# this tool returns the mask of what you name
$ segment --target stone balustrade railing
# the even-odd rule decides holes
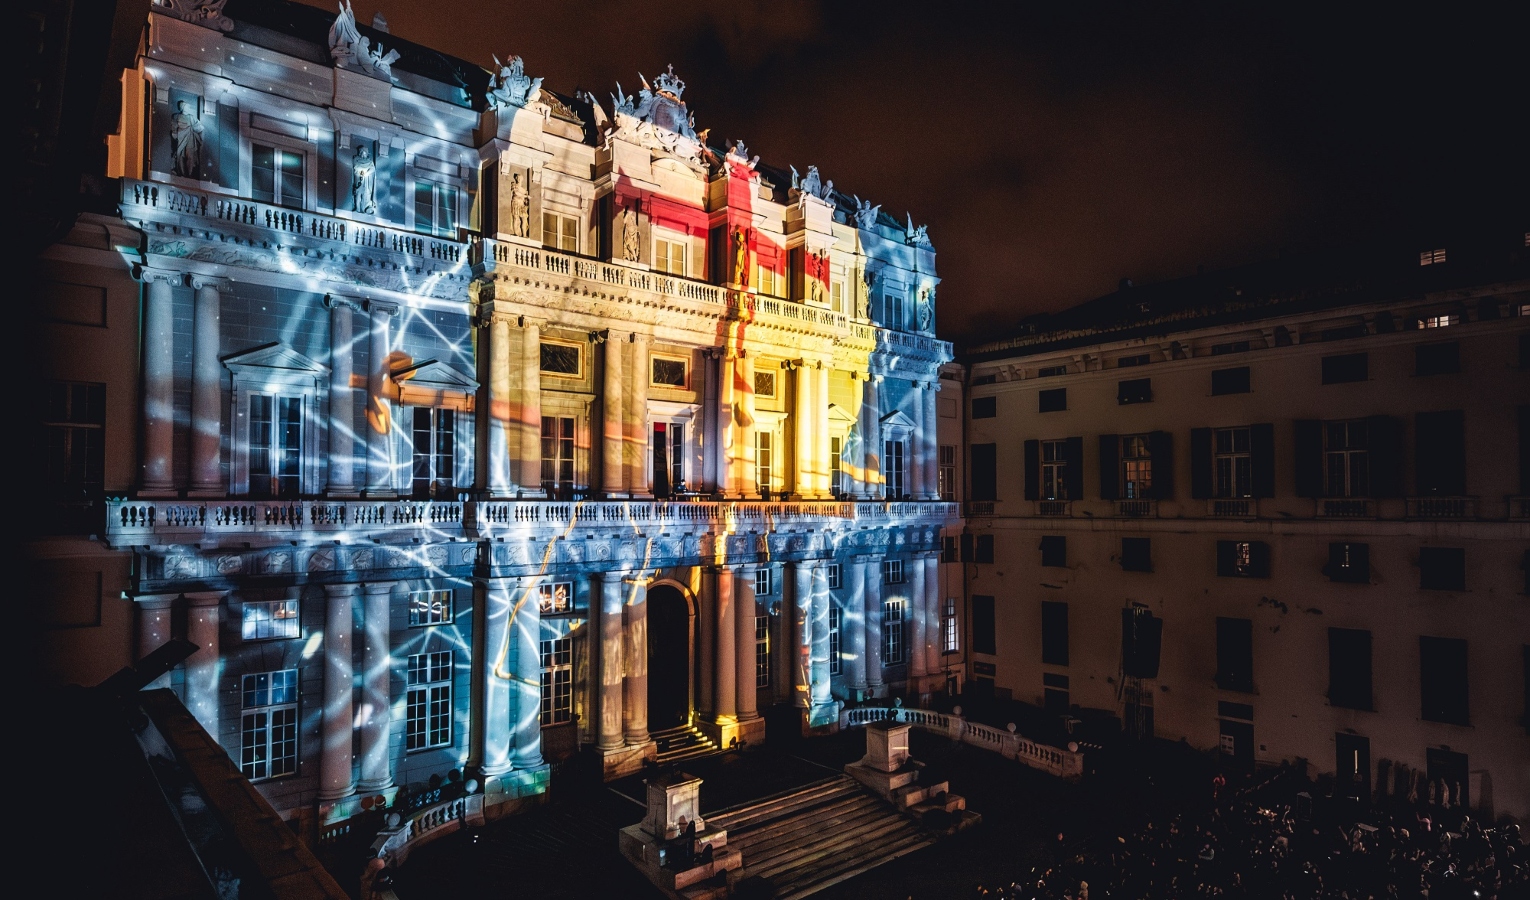
[[[482,533],[496,530],[498,526],[555,526],[611,524],[662,525],[716,524],[724,528],[752,523],[769,524],[802,520],[833,520],[884,522],[946,518],[956,515],[957,504],[950,502],[797,501],[591,501],[569,502],[529,500],[487,500],[468,503],[468,526]]]
[[[1029,739],[1016,733],[971,721],[957,715],[917,709],[907,709],[897,706],[863,706],[842,710],[840,720],[840,728],[858,727],[879,721],[904,722],[919,728],[998,753],[1007,758],[1070,781],[1081,779],[1084,770],[1082,753],[1056,747]]]
[[[371,846],[372,855],[385,861],[388,866],[395,869],[402,865],[412,851],[436,839],[452,833],[466,826],[475,826],[484,824],[484,794],[478,793],[447,800],[421,809],[381,830]]]

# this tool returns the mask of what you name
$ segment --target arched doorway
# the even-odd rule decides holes
[[[647,596],[648,664],[648,713],[650,730],[657,731],[688,724],[691,707],[690,665],[692,620],[690,606],[684,594],[674,586],[661,584],[651,587]]]

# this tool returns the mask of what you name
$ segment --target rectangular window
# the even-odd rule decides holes
[[[1460,324],[1461,318],[1460,314],[1442,314],[1431,316],[1427,316],[1418,320],[1417,328],[1422,329],[1451,327]]]
[[[428,181],[420,180],[415,182],[415,231],[450,238],[456,238],[457,220],[457,191],[455,187]]]
[[[447,746],[452,743],[453,718],[452,695],[453,651],[439,651],[408,656],[407,664],[406,729],[406,749],[410,751]]]
[[[995,562],[995,536],[991,534],[981,534],[975,536],[975,551],[973,557],[974,562],[991,564]]]
[[[836,590],[842,588],[842,570],[839,563],[833,563],[826,566],[827,587]]]
[[[881,461],[885,488],[885,496],[889,498],[899,498],[905,495],[904,443],[900,440],[886,440],[884,444],[884,453]]]
[[[774,592],[773,568],[763,567],[756,570],[753,574],[754,592],[756,596],[771,596]]]
[[[1212,370],[1211,375],[1211,394],[1216,395],[1225,395],[1245,393],[1249,393],[1251,389],[1250,366]]]
[[[432,626],[451,623],[454,619],[453,594],[451,590],[412,591],[408,595],[408,614],[410,627]]]
[[[943,636],[942,649],[943,653],[955,653],[959,651],[959,636],[956,607],[956,598],[947,596],[943,604]]]
[[[686,246],[684,242],[659,239],[655,243],[655,250],[654,257],[655,267],[658,271],[683,277],[687,275],[686,260]]]
[[[1068,492],[1068,467],[1067,442],[1062,440],[1041,441],[1041,460],[1042,500],[1065,500],[1072,499]]]
[[[538,599],[539,609],[542,614],[566,613],[572,610],[574,595],[572,582],[554,582],[538,584]]]
[[[996,654],[995,606],[994,597],[987,595],[972,595],[971,600],[972,620],[971,624],[972,634],[972,652],[990,655]]]
[[[575,253],[579,251],[578,233],[579,229],[579,220],[573,217],[544,212],[542,217],[543,225],[542,235],[544,246],[552,249]]]
[[[1370,456],[1369,423],[1364,420],[1346,421],[1324,423],[1326,491],[1326,497],[1365,497],[1370,495]]]
[[[848,491],[844,476],[844,470],[842,465],[843,439],[839,437],[830,437],[830,483],[831,493],[835,496],[840,496]]]
[[[304,158],[301,154],[261,145],[255,143],[252,147],[252,199],[261,202],[301,209],[304,204]]]
[[[1066,537],[1061,535],[1047,535],[1040,538],[1041,562],[1042,567],[1067,567]]]
[[[757,370],[754,374],[754,392],[757,397],[772,398],[776,397],[776,373],[772,371],[763,371]]]
[[[1122,537],[1121,560],[1122,569],[1126,571],[1152,572],[1150,538],[1130,537]]]
[[[1457,373],[1461,371],[1459,346],[1457,342],[1440,343],[1419,345],[1415,347],[1415,375],[1422,376]]]
[[[654,494],[659,497],[667,497],[686,489],[685,470],[685,425],[681,423],[656,422],[653,426],[652,443],[653,456]]]
[[[970,444],[970,482],[971,492],[968,499],[975,501],[997,501],[997,445],[993,443]]]
[[[1244,692],[1253,692],[1253,680],[1252,621],[1248,619],[1217,617],[1216,622],[1217,648],[1217,664],[1216,683],[1220,689]]]
[[[1322,384],[1330,384],[1365,381],[1368,377],[1368,353],[1353,353],[1322,357],[1321,364]]]
[[[1246,498],[1252,496],[1251,428],[1246,427],[1216,429],[1213,434],[1214,491],[1217,498]]]
[[[1152,498],[1153,464],[1151,454],[1151,440],[1149,434],[1122,435],[1120,448],[1121,480],[1121,499],[1131,500]]]
[[[541,691],[540,724],[544,727],[572,722],[572,639],[567,636],[555,639],[539,641],[541,673]]]
[[[938,449],[938,487],[940,499],[944,501],[951,501],[955,499],[956,458],[956,447],[952,445],[940,445]]]
[[[250,417],[249,430],[249,494],[253,497],[295,498],[300,494],[302,446],[302,398],[252,394],[249,398]]]
[[[779,296],[779,290],[780,284],[783,280],[778,275],[775,269],[763,262],[758,265],[756,278],[757,292],[764,295]]]
[[[1369,583],[1369,545],[1365,543],[1345,542],[1334,542],[1329,544],[1329,561],[1326,571],[1330,581],[1346,583]]]
[[[1372,636],[1369,630],[1329,628],[1329,704],[1335,707],[1364,710],[1372,710]]]
[[[687,385],[687,365],[686,360],[655,356],[652,359],[651,384],[655,386],[670,387],[684,389]]]
[[[767,431],[758,431],[755,436],[756,446],[756,473],[757,484],[762,495],[768,493],[774,486],[772,448],[773,450],[772,433]]]
[[[1419,257],[1419,262],[1420,266],[1425,266],[1442,263],[1446,262],[1446,252],[1445,247],[1431,250],[1421,251]]]
[[[1465,591],[1465,548],[1425,547],[1420,549],[1419,557],[1420,579],[1420,589],[1431,590]]]
[[[1048,665],[1069,666],[1069,642],[1068,607],[1065,602],[1042,601],[1041,606],[1041,653],[1042,663]]]
[[[1421,716],[1423,720],[1462,725],[1469,725],[1469,693],[1467,659],[1468,645],[1467,640],[1420,636],[1420,656]]]
[[[1212,356],[1244,352],[1248,352],[1251,346],[1249,341],[1237,341],[1233,342],[1221,343],[1212,345],[1211,352]]]
[[[297,598],[271,601],[247,601],[243,603],[241,634],[243,640],[287,639],[300,637],[299,607]]]
[[[900,584],[904,583],[904,560],[885,560],[883,563],[883,580],[884,584]]]
[[[1415,413],[1415,463],[1416,491],[1419,496],[1460,496],[1466,494],[1466,463],[1464,413],[1460,410]]]
[[[298,693],[296,668],[263,673],[246,675],[241,677],[241,771],[250,780],[259,780],[293,774],[297,771]]]
[[[1147,353],[1121,357],[1116,362],[1118,368],[1131,367],[1146,365],[1151,362],[1151,355]]]
[[[884,295],[883,316],[882,323],[885,327],[901,331],[905,326],[902,294],[896,291],[889,291]]]
[[[104,488],[104,460],[105,384],[66,382],[49,382],[43,388],[41,424],[43,435],[44,458],[40,461],[46,474],[46,491],[52,497],[69,501],[87,501],[99,498]]]
[[[1217,541],[1217,575],[1225,577],[1269,577],[1269,545],[1263,542],[1253,541]]]
[[[841,675],[841,609],[831,603],[829,610],[829,663],[831,675]]]
[[[542,469],[541,473],[542,487],[549,497],[570,497],[574,485],[574,460],[575,434],[574,419],[570,417],[544,416],[542,420]]]
[[[581,349],[577,346],[557,343],[541,342],[540,347],[540,371],[547,374],[577,376],[581,375]]]
[[[832,281],[830,286],[831,302],[831,309],[833,312],[840,313],[844,312],[844,294],[845,284],[841,281]]]
[[[1067,374],[1067,366],[1064,364],[1050,366],[1040,367],[1037,373],[1037,377],[1055,377]]]
[[[412,486],[414,499],[450,498],[455,496],[454,473],[454,461],[455,415],[453,410],[422,407],[414,407],[413,412],[413,463]]]
[[[1151,379],[1147,378],[1122,380],[1118,382],[1118,404],[1123,405],[1137,403],[1150,402],[1152,398]]]
[[[976,419],[983,418],[992,418],[996,417],[996,397],[979,397],[973,398],[971,407],[972,411],[972,418]]]
[[[1043,413],[1057,411],[1063,411],[1067,410],[1066,388],[1057,388],[1055,389],[1043,390],[1039,392],[1039,412]]]
[[[770,687],[771,679],[770,650],[770,616],[754,616],[756,679],[756,688]]]
[[[956,536],[943,536],[940,558],[940,563],[951,563],[960,562],[960,557],[958,549],[958,540]]]
[[[883,604],[882,633],[882,663],[889,666],[905,664],[905,646],[904,623],[905,601],[899,598],[885,600]]]

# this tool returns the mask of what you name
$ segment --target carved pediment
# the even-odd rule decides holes
[[[914,427],[914,422],[910,419],[900,410],[895,409],[880,418],[880,422],[883,428],[899,428],[912,430]]]
[[[840,405],[831,403],[828,408],[828,417],[830,421],[845,423],[855,423],[857,418]]]
[[[390,377],[399,387],[407,386],[430,390],[472,393],[479,389],[476,380],[444,363],[434,359],[430,359],[393,369],[390,373]]]
[[[281,374],[317,377],[328,373],[329,368],[293,350],[280,342],[274,342],[222,357],[223,364],[237,375],[262,375]]]

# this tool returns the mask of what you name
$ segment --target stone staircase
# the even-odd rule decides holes
[[[707,816],[708,827],[727,830],[727,846],[742,853],[744,878],[760,878],[770,883],[777,900],[793,900],[813,893],[933,843],[935,838],[885,801],[866,792],[852,777],[837,776],[788,792]]]
[[[720,752],[716,744],[704,734],[692,726],[683,725],[664,730],[652,732],[650,736],[657,746],[656,762],[661,765],[688,760]]]

